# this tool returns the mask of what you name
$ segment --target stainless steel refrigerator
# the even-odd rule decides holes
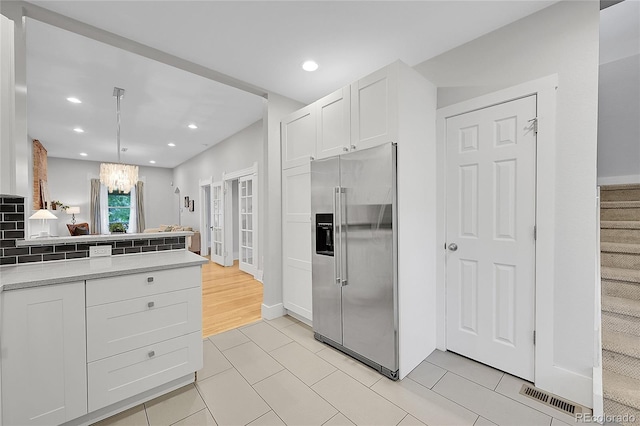
[[[396,144],[389,144],[311,162],[311,185],[312,237],[312,270],[313,326],[316,339],[337,348],[395,380],[398,376],[397,250],[396,167]]]

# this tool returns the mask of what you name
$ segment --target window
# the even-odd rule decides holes
[[[131,193],[112,192],[114,193],[108,193],[108,208],[109,226],[114,223],[121,223],[125,225],[125,229],[127,229],[130,221],[131,203]]]

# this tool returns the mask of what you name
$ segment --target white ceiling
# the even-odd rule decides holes
[[[450,1],[33,1],[37,5],[201,65],[262,88],[303,102],[309,103],[399,58],[412,66],[548,6],[556,1]],[[115,157],[115,99],[112,95],[113,85],[127,90],[123,105],[122,142],[129,149],[123,160],[145,166],[152,159],[157,161],[156,166],[173,167],[210,146],[261,118],[262,98],[215,84],[203,78],[44,25],[30,22],[28,29],[28,69],[29,135],[41,140],[52,156],[76,158],[81,150],[91,155],[87,159],[112,161]],[[302,61],[312,58],[320,64],[318,71],[308,74],[299,67]],[[80,105],[69,104],[64,98],[74,95],[86,101]],[[184,126],[192,120],[202,127],[192,132]],[[81,125],[87,132],[79,136],[70,130]],[[166,145],[171,139],[179,146],[171,150]]]

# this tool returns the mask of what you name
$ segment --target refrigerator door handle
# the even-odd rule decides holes
[[[341,257],[340,255],[342,238],[341,237],[341,218],[339,218],[340,204],[340,187],[334,187],[333,200],[333,219],[334,223],[333,232],[334,254],[333,263],[335,283],[341,286],[341,279],[340,275],[341,269],[341,263],[340,265]]]
[[[339,192],[339,198],[340,236],[340,249],[339,253],[340,261],[340,269],[341,285],[345,287],[348,283],[347,277],[348,273],[347,268],[347,253],[346,246],[347,242],[346,235],[346,225],[344,230],[343,228],[343,224],[346,218],[346,190],[344,187],[340,187]],[[344,246],[343,243],[343,237],[344,239]],[[343,205],[343,200],[345,201]]]

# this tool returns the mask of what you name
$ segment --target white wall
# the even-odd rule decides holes
[[[580,1],[564,1],[420,64],[414,67],[438,87],[438,106],[443,107],[486,93],[553,74],[558,74],[556,144],[554,173],[556,177],[554,227],[538,231],[552,233],[555,240],[554,287],[552,305],[546,309],[553,318],[553,336],[546,336],[553,348],[553,362],[548,367],[562,373],[551,386],[557,389],[569,388],[574,400],[590,405],[591,388],[577,389],[591,380],[593,361],[593,317],[596,268],[596,211],[595,207],[598,85],[599,12],[598,2]]]
[[[625,183],[640,183],[640,55],[635,55],[600,65],[599,84],[598,133],[598,183],[604,184]]]
[[[200,230],[200,195],[199,181],[212,177],[214,182],[221,181],[223,173],[228,173],[251,167],[256,161],[258,165],[258,177],[262,176],[262,121],[260,120],[196,156],[177,166],[173,171],[173,177],[174,185],[180,188],[182,198],[188,196],[195,201],[195,212],[189,212],[187,208],[182,208],[182,226],[188,226]]]
[[[75,216],[77,222],[90,222],[90,178],[99,178],[99,162],[48,157],[48,185],[52,200],[60,201],[69,206],[79,206],[81,213]],[[139,166],[139,180],[144,182],[145,215],[146,227],[151,228],[164,224],[174,223],[175,218],[175,212],[167,206],[167,201],[172,198],[173,190],[171,186],[172,170],[165,168]],[[60,216],[57,224],[58,236],[69,235],[65,224],[71,222],[70,216],[64,214]]]

